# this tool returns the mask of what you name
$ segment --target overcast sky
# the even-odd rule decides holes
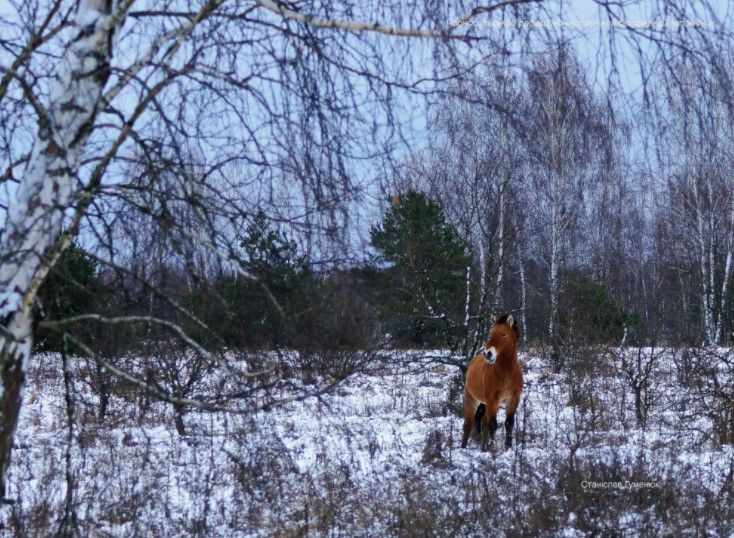
[[[534,28],[536,37],[530,48],[539,52],[545,49],[546,39],[550,35],[569,40],[599,91],[606,91],[613,72],[611,58],[615,58],[616,73],[611,78],[611,83],[634,101],[641,98],[640,53],[629,39],[629,30],[610,29],[606,12],[591,0],[568,0],[563,2],[544,3],[545,12],[536,19],[513,20],[511,25],[502,25],[501,21],[482,15],[466,22],[477,34],[496,35],[510,35],[517,31],[517,27]],[[425,100],[404,93],[396,101],[396,117],[402,125],[401,137],[389,139],[396,149],[394,156],[397,161],[421,158],[436,127],[427,122],[430,113]],[[353,246],[360,251],[359,244],[366,240],[369,225],[377,220],[384,204],[384,193],[377,187],[386,173],[379,159],[355,158],[351,164],[355,176],[368,187],[362,202],[354,210]],[[715,14],[692,9],[687,20],[677,20],[653,11],[656,2],[626,3],[624,21],[611,21],[613,25],[626,24],[636,28],[650,24],[676,29],[683,25],[713,26],[715,17],[730,28],[734,3],[723,0],[715,4]],[[426,40],[413,39],[402,49],[407,51],[406,58],[395,58],[396,72],[404,65],[408,80],[425,79],[429,81],[437,76],[444,76],[434,59],[432,44]],[[18,21],[17,15],[8,2],[0,2],[0,15],[5,20],[0,25],[0,38],[20,37],[21,32],[11,24]],[[463,61],[468,65],[491,53],[492,49],[485,46],[458,46]],[[365,122],[374,121],[385,124],[384,111],[364,103],[361,107]],[[131,108],[135,102],[135,93],[127,93],[117,98],[117,106],[123,110]],[[115,62],[128,63],[135,50],[123,47],[116,50]],[[653,63],[656,51],[642,40],[641,49],[646,62]],[[141,39],[138,28],[142,24],[130,19],[122,32],[137,35],[136,39]],[[12,60],[7,50],[0,48],[0,65],[8,65]],[[511,44],[517,49],[528,44],[517,40]],[[27,145],[31,141],[18,137],[16,144]],[[610,49],[610,31],[614,32],[613,49]],[[134,6],[137,10],[147,2],[140,2]],[[130,37],[120,43],[131,45]],[[381,37],[381,43],[390,43]],[[427,81],[422,87],[432,84]]]

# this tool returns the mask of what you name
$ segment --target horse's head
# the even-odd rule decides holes
[[[488,339],[480,351],[484,356],[486,361],[491,364],[495,362],[500,357],[509,354],[514,354],[519,340],[519,330],[515,321],[512,315],[503,315],[498,317],[493,315]]]

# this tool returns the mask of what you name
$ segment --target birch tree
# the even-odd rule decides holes
[[[529,98],[525,111],[529,119],[525,134],[526,144],[534,164],[533,189],[540,217],[537,230],[542,238],[543,259],[548,268],[548,298],[549,306],[547,334],[552,347],[552,356],[557,368],[561,366],[558,334],[559,312],[564,273],[570,254],[574,251],[580,254],[578,229],[591,179],[599,171],[595,166],[609,136],[600,118],[599,106],[580,65],[566,45],[560,45],[557,50],[535,64],[534,69],[528,74]]]
[[[731,180],[721,178],[721,171],[706,165],[694,168],[684,167],[680,176],[672,180],[669,187],[670,198],[667,221],[676,241],[686,252],[670,253],[677,266],[690,267],[690,273],[695,275],[698,292],[697,297],[704,344],[722,343],[726,312],[729,305],[732,267],[734,223],[732,204]],[[692,267],[688,265],[688,260],[693,261]]]
[[[734,160],[734,139],[729,128],[733,115],[728,87],[722,87],[709,70],[690,65],[682,59],[680,65],[680,84],[666,92],[670,99],[670,115],[666,116],[661,127],[661,140],[674,150],[661,159],[661,166],[672,176],[668,181],[667,227],[680,248],[669,252],[674,264],[686,268],[688,274],[694,275],[704,344],[723,343],[727,310],[729,306],[734,252],[734,178],[731,171]],[[661,80],[670,85],[669,79],[663,75]]]
[[[415,173],[429,192],[443,203],[448,217],[473,251],[472,265],[467,268],[465,323],[466,339],[464,353],[473,354],[473,346],[480,339],[490,314],[514,307],[504,293],[507,272],[514,269],[508,262],[516,255],[512,217],[516,210],[513,184],[522,180],[523,158],[515,124],[520,119],[508,112],[518,104],[521,70],[509,68],[501,59],[498,66],[488,62],[479,73],[474,74],[470,83],[464,83],[454,88],[458,98],[438,103],[434,122],[441,126],[434,134],[432,153],[433,157],[419,164]]]
[[[14,432],[19,414],[27,362],[30,358],[32,339],[31,311],[36,294],[55,259],[70,240],[70,233],[59,237],[65,211],[73,205],[72,196],[82,148],[102,104],[102,92],[109,76],[112,35],[130,4],[129,0],[121,4],[90,0],[81,2],[72,23],[73,36],[62,58],[48,107],[39,110],[39,130],[16,199],[10,206],[4,229],[0,236],[0,316],[2,331],[0,338],[0,364],[2,371],[0,402],[3,412],[0,428],[0,494],[4,495],[4,479],[10,459]]]

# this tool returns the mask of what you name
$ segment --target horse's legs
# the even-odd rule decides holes
[[[477,404],[476,400],[465,390],[464,411],[464,417],[463,434],[461,448],[466,448],[469,437],[470,436],[474,421],[474,417]]]
[[[481,420],[482,423],[480,435],[481,441],[480,448],[482,451],[486,451],[488,446],[488,442],[489,430],[487,414],[485,413]]]
[[[506,408],[505,430],[506,432],[505,444],[505,448],[512,448],[512,431],[514,426],[514,422],[516,410],[518,406],[519,400],[519,395],[511,401]]]
[[[482,421],[483,423],[482,434],[481,438],[483,442],[481,446],[483,451],[487,451],[494,437],[497,427],[497,422],[496,417],[498,406],[495,402],[493,405],[488,404]]]

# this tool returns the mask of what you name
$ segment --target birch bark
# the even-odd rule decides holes
[[[732,264],[734,256],[734,191],[730,193],[731,198],[730,203],[730,219],[726,245],[726,259],[725,259],[721,289],[719,311],[719,317],[717,321],[715,335],[715,342],[722,343],[723,333],[724,316],[727,306],[727,291],[730,285],[732,269]]]
[[[72,38],[63,55],[45,116],[40,117],[38,134],[24,175],[9,209],[5,228],[0,233],[0,371],[2,379],[0,389],[0,495],[5,496],[5,483],[25,380],[25,373],[32,345],[32,308],[38,290],[59,251],[56,239],[61,232],[65,210],[72,204],[81,150],[90,132],[101,102],[102,91],[109,77],[112,33],[133,0],[128,0],[121,5],[103,0],[80,0],[72,26]]]

